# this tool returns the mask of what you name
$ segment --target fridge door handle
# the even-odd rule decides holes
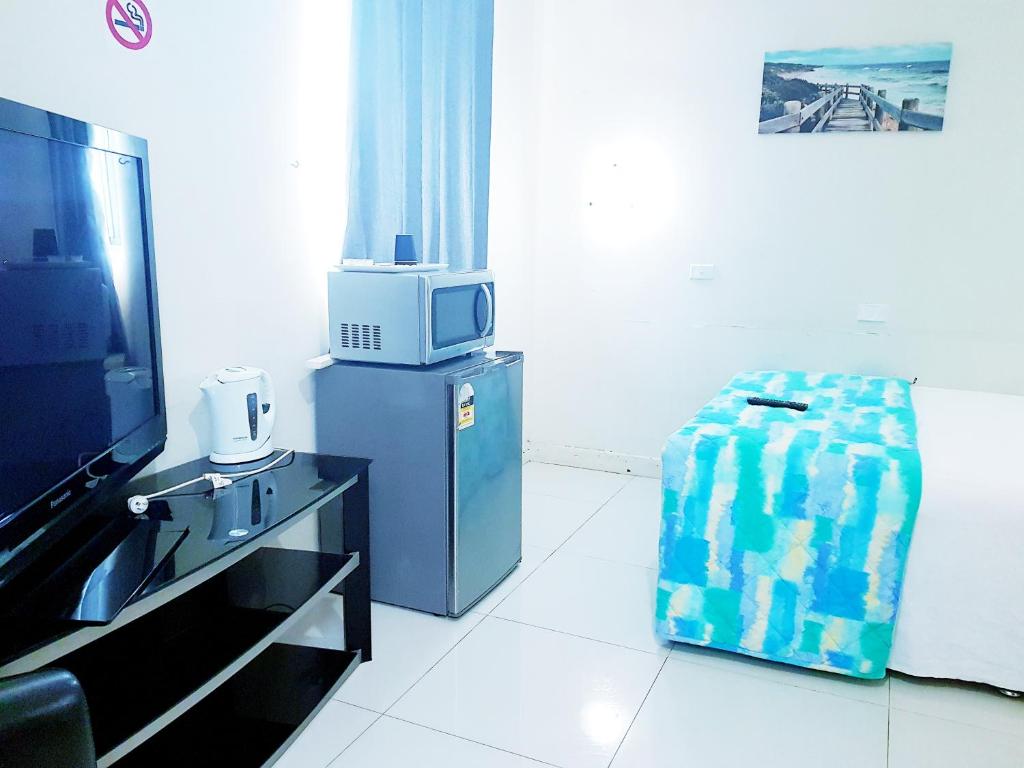
[[[487,368],[484,369],[470,375],[462,375],[452,380],[454,384],[458,384],[464,382],[471,381],[479,378],[487,374]]]
[[[506,365],[505,361],[497,360],[489,360],[473,368],[469,369],[471,372],[467,374],[465,373],[451,374],[446,378],[446,382],[450,384],[457,385],[467,381],[471,381],[487,375],[499,369],[501,365]]]

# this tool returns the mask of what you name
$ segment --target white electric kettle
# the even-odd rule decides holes
[[[207,402],[211,418],[213,451],[210,455],[211,462],[223,464],[236,464],[259,460],[273,453],[272,433],[276,412],[274,389],[269,375],[261,369],[244,366],[222,368],[208,377],[199,386]]]

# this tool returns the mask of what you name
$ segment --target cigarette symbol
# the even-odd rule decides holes
[[[145,34],[145,21],[134,2],[129,2],[125,6],[128,14],[134,23],[130,25],[127,21],[120,19],[115,19],[114,24],[118,26],[127,27],[133,26],[140,34]]]

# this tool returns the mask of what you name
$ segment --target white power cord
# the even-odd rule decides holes
[[[158,497],[165,496],[183,488],[205,481],[209,481],[214,489],[223,488],[231,485],[235,479],[239,479],[267,471],[294,453],[294,449],[288,449],[271,462],[257,469],[242,472],[230,473],[206,473],[199,477],[187,481],[166,489],[146,495],[136,495],[129,498],[127,503],[130,511],[138,516],[148,510],[150,500]]]

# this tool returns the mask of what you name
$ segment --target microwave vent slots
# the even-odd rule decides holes
[[[32,325],[33,348],[38,352],[60,352],[88,350],[90,343],[90,327],[88,323],[82,322],[66,322],[62,323],[38,323]]]
[[[340,323],[340,342],[342,348],[371,350],[380,351],[382,347],[382,335],[380,325],[374,324]]]

